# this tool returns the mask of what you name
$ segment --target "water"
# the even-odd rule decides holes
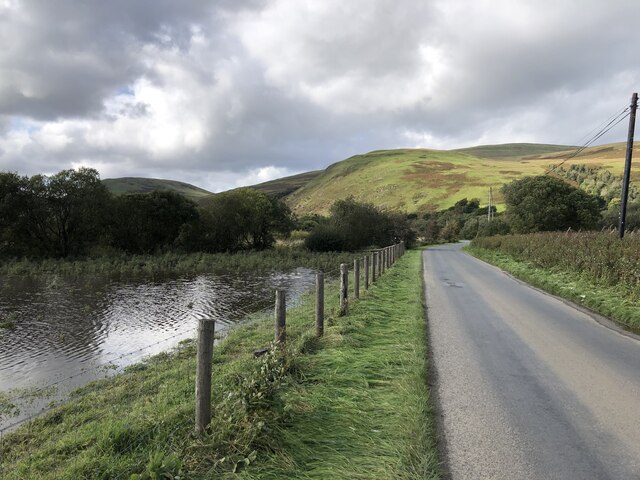
[[[282,287],[288,291],[288,299],[292,300],[314,285],[315,271],[300,268],[290,272],[257,274],[237,273],[220,275],[209,274],[149,280],[142,278],[124,281],[102,277],[87,277],[75,278],[52,276],[46,277],[0,278],[0,322],[10,323],[12,328],[0,328],[0,395],[10,398],[23,397],[12,402],[20,404],[21,414],[7,419],[0,416],[0,429],[36,413],[53,400],[59,401],[73,388],[116,371],[149,355],[172,348],[182,339],[194,337],[198,318],[216,318],[216,331],[220,331],[240,322],[246,314],[273,306],[273,289]],[[37,389],[54,384],[45,393]]]

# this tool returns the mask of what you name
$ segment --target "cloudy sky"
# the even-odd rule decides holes
[[[589,131],[628,105],[631,93],[640,90],[640,0],[349,0],[0,0],[0,169],[26,174],[48,173],[79,166],[95,166],[103,177],[138,176],[178,179],[215,191],[324,167],[348,156],[376,149],[407,147],[451,148],[481,144],[513,142],[580,144]],[[624,141],[627,135],[624,122],[601,141]]]

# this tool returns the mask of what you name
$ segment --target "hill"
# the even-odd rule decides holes
[[[504,184],[527,175],[537,175],[545,173],[550,167],[566,160],[564,165],[585,164],[592,168],[605,169],[619,175],[623,169],[626,143],[617,143],[588,148],[574,158],[567,160],[575,151],[576,147],[557,145],[529,144],[513,144],[482,146],[455,150],[410,149],[382,150],[354,156],[330,166],[319,174],[313,173],[309,181],[284,198],[296,214],[315,213],[326,213],[333,201],[352,195],[356,200],[370,202],[380,207],[405,211],[409,213],[442,209],[450,206],[463,197],[481,199],[481,203],[486,203],[489,190],[493,186],[494,200],[500,208],[502,200],[499,188]],[[640,171],[636,167],[632,174],[632,181],[640,182]]]
[[[159,179],[131,177],[121,177],[123,178],[104,179],[103,182],[113,194],[118,195],[129,193],[146,193],[159,190],[168,190],[180,193],[193,200],[197,201],[207,196],[213,195],[212,193],[201,188],[179,181]]]
[[[270,181],[251,186],[253,188],[270,195],[273,195],[279,198],[289,195],[298,189],[304,186],[318,176],[322,174],[322,170],[307,172]]]

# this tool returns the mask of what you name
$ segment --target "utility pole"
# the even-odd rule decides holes
[[[634,136],[636,112],[638,104],[638,93],[633,93],[631,100],[629,120],[629,126],[624,175],[621,198],[621,207],[619,225],[619,237],[621,240],[624,236],[626,218],[627,202],[630,179],[630,175],[632,156]]]
[[[489,194],[489,203],[487,216],[487,220],[490,221],[491,221],[493,217],[492,208],[493,204],[492,195],[492,187],[490,187]]]

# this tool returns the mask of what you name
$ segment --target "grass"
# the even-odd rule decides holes
[[[280,429],[277,436],[284,448],[267,457],[264,462],[246,471],[240,478],[253,479],[410,479],[440,478],[429,391],[426,381],[427,360],[426,351],[426,336],[420,277],[420,252],[412,251],[405,256],[372,287],[365,300],[354,305],[349,315],[328,328],[317,352],[300,359],[304,378],[287,397],[294,406],[291,425]]]
[[[462,198],[479,198],[486,202],[489,187],[494,187],[495,203],[501,209],[503,200],[497,189],[504,184],[528,175],[541,175],[551,166],[557,164],[575,150],[568,146],[527,144],[506,144],[447,151],[423,149],[382,150],[352,157],[332,165],[286,197],[286,201],[296,214],[315,213],[326,213],[333,202],[351,195],[357,200],[372,203],[379,207],[409,212],[420,212],[438,210],[449,207]],[[586,164],[592,167],[605,168],[616,174],[621,174],[624,162],[625,145],[620,143],[589,148],[565,164]],[[640,170],[632,172],[632,181],[640,181]]]
[[[159,190],[168,190],[177,192],[195,201],[213,195],[211,192],[187,183],[171,180],[131,177],[124,177],[120,178],[105,179],[102,181],[109,190],[116,195],[128,193],[147,193]]]
[[[308,183],[323,172],[319,170],[320,171],[312,171],[273,180],[250,186],[253,188],[269,195],[273,195],[279,198],[290,194]]]
[[[216,254],[202,253],[185,254],[177,253],[169,253],[153,255],[129,255],[122,253],[114,253],[100,257],[77,260],[55,259],[33,260],[6,260],[0,263],[0,275],[20,276],[25,275],[56,274],[66,275],[89,274],[130,275],[163,275],[168,273],[177,274],[220,272],[227,272],[237,270],[267,271],[272,270],[285,270],[300,267],[319,269],[331,269],[343,262],[353,259],[353,254],[341,252],[319,253],[308,251],[300,246],[286,246],[262,251],[241,252],[233,254],[220,253]]]
[[[193,436],[195,348],[189,341],[173,353],[165,353],[129,368],[122,375],[90,384],[74,394],[73,400],[3,438],[0,448],[0,477],[7,480],[31,478],[45,479],[110,478],[206,478],[407,478],[438,478],[438,468],[426,377],[425,321],[420,288],[420,252],[410,252],[382,277],[359,302],[353,302],[348,317],[336,317],[337,285],[327,285],[327,324],[325,336],[319,340],[312,335],[313,307],[309,297],[288,312],[288,346],[256,359],[249,353],[272,338],[271,314],[258,315],[251,324],[232,331],[214,350],[213,418],[211,431],[203,437]]]
[[[516,259],[511,255],[498,251],[470,246],[465,251],[506,271],[520,279],[552,294],[575,302],[615,321],[630,330],[640,334],[640,305],[629,298],[628,290],[619,284],[604,284],[571,271],[555,268],[546,268],[538,266],[531,261]]]

